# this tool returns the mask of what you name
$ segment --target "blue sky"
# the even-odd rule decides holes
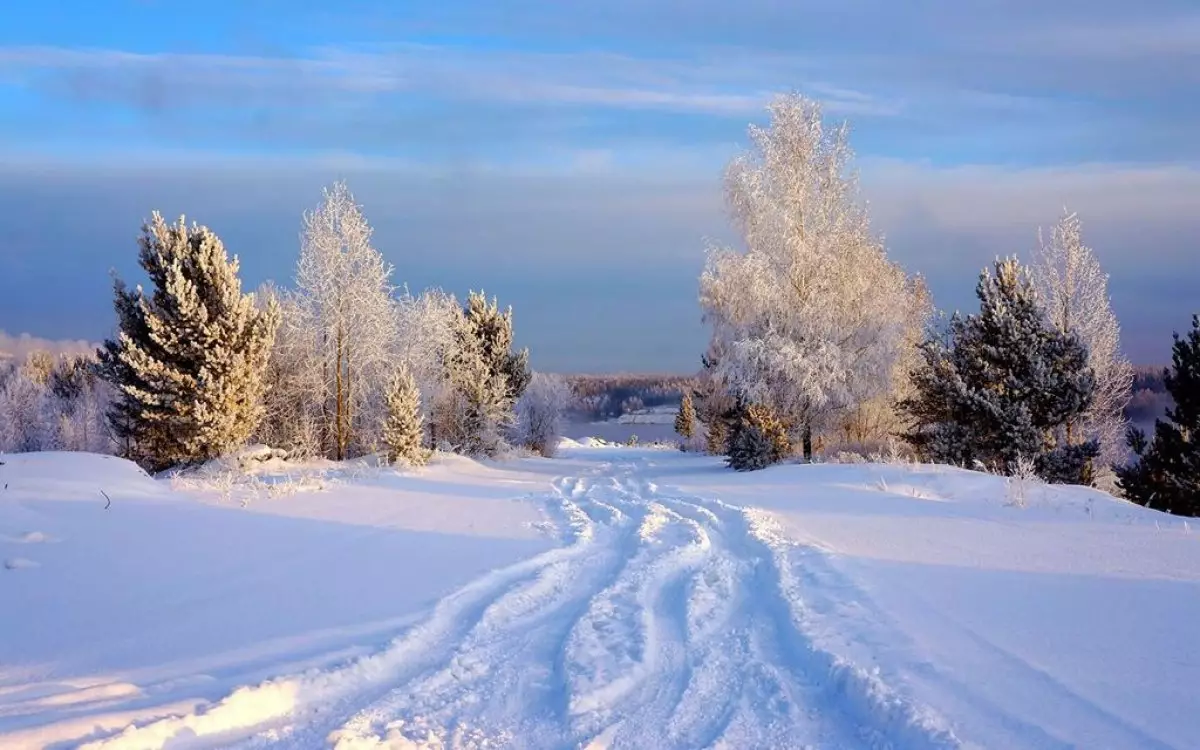
[[[515,306],[519,339],[532,348],[535,366],[557,370],[692,370],[705,343],[694,295],[707,241],[733,241],[723,215],[719,173],[772,93],[794,89],[822,99],[831,118],[849,120],[871,215],[897,261],[928,278],[941,307],[969,307],[975,275],[996,254],[1026,254],[1066,205],[1082,215],[1086,237],[1106,266],[1129,352],[1136,361],[1163,361],[1171,336],[1200,305],[1200,9],[1193,0],[1130,3],[1116,0],[789,0],[610,0],[605,3],[437,0],[386,2],[61,0],[6,7],[0,39],[0,329],[49,337],[102,338],[112,326],[108,272],[134,276],[137,226],[154,209],[210,224],[242,259],[247,285],[290,279],[302,211],[317,203],[323,184],[346,178],[376,227],[377,244],[410,287],[483,288]]]

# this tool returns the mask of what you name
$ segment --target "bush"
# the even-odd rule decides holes
[[[748,471],[760,469],[781,462],[790,452],[791,447],[785,426],[763,405],[756,404],[749,406],[735,424],[729,443],[728,465],[738,471]]]

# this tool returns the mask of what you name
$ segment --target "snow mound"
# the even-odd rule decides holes
[[[0,455],[0,489],[7,498],[17,500],[32,499],[62,501],[83,501],[105,503],[104,493],[114,499],[118,497],[151,497],[160,493],[160,487],[145,471],[132,462],[112,456],[83,453],[61,452],[41,452],[33,453]]]
[[[39,563],[25,558],[21,558],[9,558],[4,561],[4,567],[8,570],[12,570],[25,569],[39,567]]]

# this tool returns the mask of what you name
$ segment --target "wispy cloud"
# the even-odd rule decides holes
[[[415,93],[448,100],[736,115],[747,115],[760,111],[772,92],[771,80],[764,80],[760,71],[744,68],[741,75],[714,75],[714,65],[685,59],[634,57],[614,54],[481,51],[461,47],[412,44],[381,51],[356,51],[337,48],[321,48],[304,57],[237,56],[220,54],[147,54],[105,49],[82,50],[53,47],[0,48],[0,76],[11,84],[84,99],[156,110],[174,106],[203,105],[297,105],[312,97],[366,98]],[[828,100],[832,111],[860,114],[888,114],[894,106],[863,92],[817,83],[811,89]]]

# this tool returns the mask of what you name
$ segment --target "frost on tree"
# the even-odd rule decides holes
[[[729,454],[727,460],[728,465],[738,471],[749,471],[761,469],[780,462],[786,458],[790,451],[790,444],[784,424],[774,416],[768,407],[760,404],[753,404],[740,412],[732,429],[729,440]]]
[[[1077,483],[1087,481],[1090,464],[1098,449],[1095,442],[1066,443],[1062,427],[1090,407],[1095,380],[1087,362],[1087,353],[1074,334],[1060,332],[1047,323],[1027,270],[1011,259],[996,262],[994,275],[985,268],[975,289],[981,305],[979,314],[953,317],[945,334],[933,336],[922,345],[923,363],[913,374],[917,394],[903,403],[915,426],[904,436],[925,459],[968,467],[980,464],[1008,475],[1023,461],[1034,460],[1038,474],[1047,481]]]
[[[727,391],[747,403],[762,403],[785,424],[793,440],[803,441],[806,455],[811,456],[814,432],[834,432],[872,400],[890,401],[907,379],[907,355],[917,344],[928,307],[919,280],[912,280],[889,259],[880,241],[871,233],[866,212],[858,201],[857,182],[848,169],[851,158],[844,127],[825,128],[818,104],[798,96],[786,96],[772,103],[770,128],[750,127],[754,150],[733,160],[726,171],[725,198],[744,243],[744,250],[712,249],[702,276],[700,299],[718,356],[711,374]]]
[[[692,438],[695,432],[696,412],[690,390],[685,388],[674,423],[674,431],[683,438],[685,443]]]
[[[1131,429],[1128,434],[1129,444],[1136,457],[1136,462],[1118,469],[1119,484],[1128,500],[1157,509],[1180,515],[1200,516],[1200,314],[1193,317],[1191,330],[1186,336],[1174,335],[1172,368],[1164,373],[1165,384],[1175,403],[1163,419],[1156,420],[1153,438],[1150,442],[1140,429]]]
[[[63,355],[56,362],[47,382],[48,394],[57,428],[57,447],[62,450],[107,453],[113,449],[112,438],[104,417],[111,400],[111,387],[99,378],[95,357]]]
[[[453,322],[453,344],[442,353],[446,384],[434,407],[433,440],[451,450],[469,455],[495,456],[505,445],[505,436],[514,422],[513,405],[529,385],[528,352],[512,352],[512,311],[501,312],[495,299],[489,302],[483,293],[471,292],[464,309],[459,310]]]
[[[1127,455],[1125,445],[1126,421],[1124,411],[1131,397],[1134,369],[1121,352],[1119,324],[1111,308],[1107,288],[1108,276],[1102,270],[1092,250],[1083,244],[1081,222],[1076,214],[1070,213],[1064,216],[1053,230],[1048,242],[1042,238],[1032,267],[1033,279],[1049,321],[1058,331],[1074,333],[1088,352],[1088,366],[1094,371],[1096,383],[1091,406],[1076,418],[1069,420],[1063,427],[1065,442],[1076,445],[1095,439],[1100,447],[1096,476],[1097,483],[1107,488],[1112,485],[1111,465],[1124,462]]]
[[[393,463],[403,463],[413,466],[423,465],[427,461],[428,453],[423,447],[424,433],[424,417],[421,404],[421,395],[415,379],[407,368],[398,369],[391,379],[386,393],[387,415],[383,430],[383,441],[386,447],[389,461]]]
[[[302,371],[295,376],[308,404],[309,417],[318,431],[316,438],[324,454],[339,461],[352,454],[368,452],[378,447],[386,414],[384,395],[393,367],[396,313],[390,280],[393,270],[371,244],[372,230],[346,184],[340,182],[325,190],[322,204],[304,216],[301,251],[296,274],[296,289],[285,306],[284,339],[289,349],[279,354]]]
[[[34,350],[19,367],[10,363],[0,363],[0,452],[16,452],[46,450],[82,451],[101,453],[111,452],[113,446],[105,418],[110,388],[96,376],[94,358],[76,355],[65,355],[55,358],[47,352]]]
[[[213,458],[244,442],[262,418],[263,376],[278,321],[274,309],[258,310],[253,295],[242,295],[237,258],[229,259],[219,238],[205,226],[168,223],[156,212],[141,235],[139,261],[154,289],[148,297],[140,286],[130,290],[119,278],[115,283],[115,305],[119,328],[116,339],[106,341],[99,353],[101,375],[114,387],[115,395],[109,414],[110,423],[125,452],[151,468],[162,469],[175,464]]]
[[[561,376],[539,372],[533,374],[526,389],[515,405],[515,434],[518,443],[546,457],[553,457],[562,431],[563,416],[572,396],[571,388]]]
[[[0,362],[0,452],[30,452],[56,448],[46,382],[42,377],[41,362],[35,351],[19,366]]]

